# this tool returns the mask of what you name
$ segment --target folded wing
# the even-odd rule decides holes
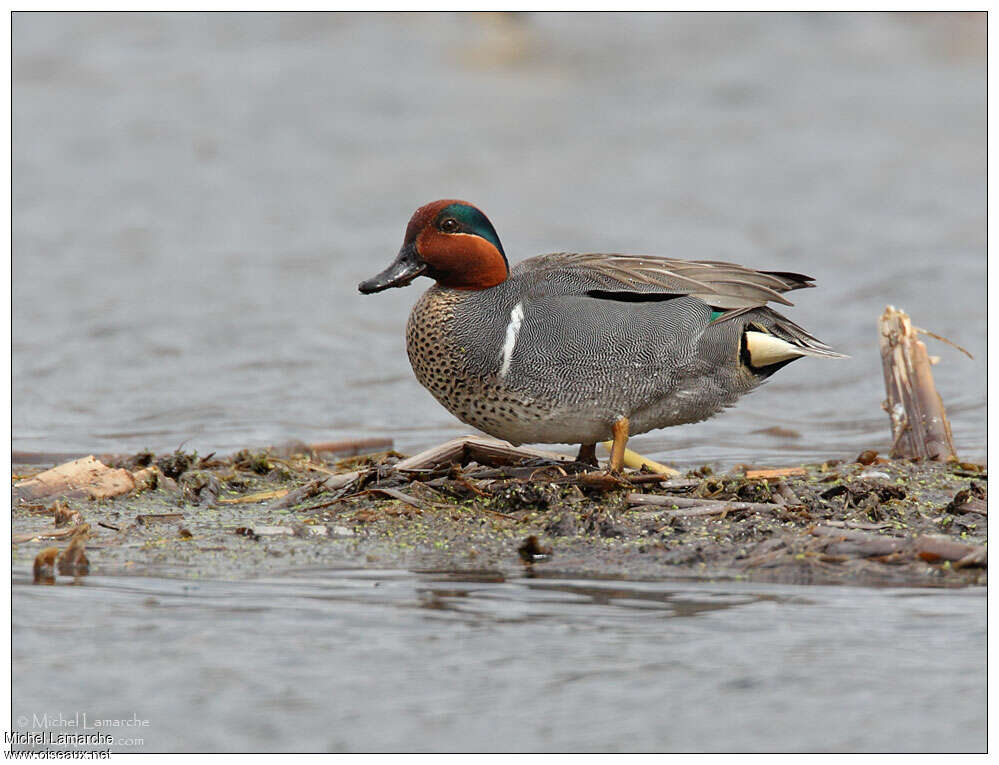
[[[691,261],[640,255],[583,253],[556,253],[528,259],[515,267],[514,274],[530,270],[548,294],[584,294],[600,298],[633,302],[668,299],[682,295],[690,295],[700,299],[712,307],[726,311],[764,306],[769,302],[792,305],[782,294],[790,291],[814,286],[812,278],[801,274],[775,271],[758,271],[734,264],[715,261]]]

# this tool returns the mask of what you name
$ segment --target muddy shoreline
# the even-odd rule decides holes
[[[13,467],[13,566],[27,569],[47,549],[54,565],[39,581],[69,582],[74,575],[154,575],[228,580],[272,576],[307,570],[367,568],[451,572],[470,577],[532,576],[652,579],[737,580],[786,583],[955,587],[987,583],[987,473],[984,465],[886,460],[866,451],[855,461],[836,461],[778,469],[741,466],[719,475],[708,466],[669,478],[637,470],[614,476],[581,464],[530,455],[483,464],[469,458],[410,472],[396,469],[403,456],[390,451],[339,459],[329,454],[295,447],[208,457],[187,453],[104,456],[105,468],[133,478],[134,489],[116,497],[93,499],[80,489],[33,498],[23,487],[50,465],[39,456]],[[85,549],[82,566],[78,554],[58,571],[70,543]]]

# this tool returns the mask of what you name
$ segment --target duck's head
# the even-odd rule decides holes
[[[509,266],[499,239],[489,219],[475,206],[460,200],[449,199],[432,202],[417,209],[407,226],[404,243],[393,263],[379,274],[359,284],[360,293],[369,294],[393,287],[404,287],[422,274],[435,279],[440,286],[457,289],[476,290],[492,287],[505,281],[509,274]]]

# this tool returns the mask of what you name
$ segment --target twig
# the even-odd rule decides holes
[[[240,504],[253,503],[271,499],[281,498],[289,493],[290,489],[277,489],[249,494],[234,498],[224,498],[216,500],[218,503],[231,505],[236,504]]]
[[[781,510],[787,510],[785,506],[767,503],[755,503],[740,501],[711,500],[673,495],[655,495],[634,493],[626,495],[626,502],[632,506],[661,506],[678,508],[673,514],[679,516],[692,516],[720,514],[726,512],[771,512]]]
[[[791,476],[806,475],[807,471],[802,467],[789,467],[787,468],[775,468],[747,469],[745,472],[745,479],[762,479],[777,478]]]
[[[672,489],[682,489],[695,488],[700,485],[701,481],[697,480],[673,480],[672,474],[634,474],[627,477],[628,482],[634,484],[639,485],[659,482],[663,484],[663,488]]]
[[[970,359],[974,359],[973,355],[963,347],[944,337],[927,330],[914,326],[913,329],[918,333],[924,334],[938,340],[950,345],[964,354]]]
[[[65,527],[60,529],[45,530],[41,531],[13,535],[11,540],[13,544],[19,544],[37,539],[58,538],[74,535],[77,527]]]
[[[426,505],[420,500],[397,489],[384,487],[372,487],[353,496],[360,496],[365,494],[380,493],[403,502],[419,509],[424,509]]]
[[[157,522],[168,522],[184,519],[184,513],[176,513],[141,514],[136,515],[136,522],[141,525],[146,525]]]

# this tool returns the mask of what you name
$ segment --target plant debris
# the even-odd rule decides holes
[[[334,453],[290,444],[284,452],[244,450],[231,457],[140,453],[114,462],[134,468],[101,466],[128,474],[133,488],[114,497],[70,492],[48,508],[14,485],[13,537],[14,564],[33,565],[42,580],[59,573],[169,571],[179,576],[248,577],[316,567],[372,567],[515,573],[528,564],[535,575],[652,578],[750,579],[781,582],[958,586],[985,583],[987,574],[987,472],[981,465],[884,459],[867,449],[856,460],[781,467],[737,466],[729,473],[708,465],[681,475],[635,471],[612,475],[561,455],[514,447],[482,437],[467,437],[407,458],[388,450],[337,461]],[[73,537],[61,555],[42,540]],[[63,465],[31,475],[26,481],[67,473]],[[151,480],[134,479],[143,470]]]
[[[91,455],[83,458],[71,461],[37,474],[32,477],[14,484],[14,496],[19,499],[28,500],[50,497],[104,499],[128,493],[135,489],[135,482],[131,473],[125,469],[109,467]]]

